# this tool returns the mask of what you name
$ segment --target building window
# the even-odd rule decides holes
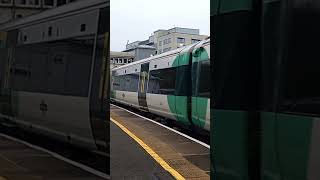
[[[171,43],[171,38],[169,38],[168,41],[168,43]]]
[[[21,18],[24,17],[20,14],[17,14],[16,17],[17,18]]]
[[[192,43],[196,43],[200,41],[199,39],[191,39],[191,43],[194,44]]]
[[[127,59],[124,59],[124,63],[126,64],[127,63]]]
[[[185,43],[185,39],[183,38],[177,38],[177,43]]]
[[[177,43],[185,43],[185,38],[177,38]]]
[[[162,46],[162,41],[159,41],[159,46]]]

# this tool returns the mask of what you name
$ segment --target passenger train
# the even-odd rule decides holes
[[[175,121],[185,126],[190,127],[200,128],[208,132],[210,131],[210,42],[210,38],[197,43],[170,51],[141,60],[122,66],[112,69],[111,92],[111,100],[118,103],[129,106],[148,113],[151,113],[166,119],[168,121]]]
[[[89,150],[109,153],[108,108],[108,84],[110,72],[108,67],[109,45],[109,0],[90,0],[73,2],[60,7],[0,25],[1,38],[0,55],[0,122],[4,125],[13,125],[28,131],[39,133]]]
[[[211,144],[211,179],[226,180],[320,180],[320,174],[320,56],[319,51],[320,33],[320,0],[239,0],[235,1],[223,0],[211,0],[211,21],[214,37],[212,72],[212,94],[215,100],[212,105]]]

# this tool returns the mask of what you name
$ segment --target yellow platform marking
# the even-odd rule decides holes
[[[125,127],[121,124],[112,118],[110,116],[110,120],[114,123],[121,129],[138,143],[153,159],[157,162],[167,171],[175,178],[178,180],[185,180],[185,178],[181,175],[167,163],[154,151],[146,144],[139,138],[130,131]]]
[[[6,180],[6,179],[0,176],[0,180]]]

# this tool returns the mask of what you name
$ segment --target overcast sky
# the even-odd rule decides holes
[[[138,40],[146,40],[155,30],[162,29],[169,29],[174,27],[180,27],[200,29],[200,35],[210,35],[210,0],[111,0],[110,2],[111,14],[111,51],[121,51],[125,49],[126,41],[132,42]]]

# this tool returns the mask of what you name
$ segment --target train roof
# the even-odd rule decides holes
[[[70,3],[59,7],[47,10],[43,12],[42,12],[22,18],[0,25],[0,30],[5,31],[6,31],[27,26],[34,23],[44,22],[53,18],[59,18],[71,15],[76,13],[80,11],[88,11],[94,9],[111,6],[110,5],[110,0],[82,0],[84,1],[79,1]]]
[[[174,54],[176,54],[189,49],[195,46],[200,43],[205,41],[206,42],[210,42],[210,38],[206,38],[208,39],[201,41],[196,44],[193,44],[176,49],[170,51],[157,55],[143,59],[127,64],[119,67],[114,68],[113,70],[112,68],[112,71],[119,70],[123,68],[124,68],[138,64],[140,64],[146,62],[147,62],[153,59],[157,59],[163,57]]]

